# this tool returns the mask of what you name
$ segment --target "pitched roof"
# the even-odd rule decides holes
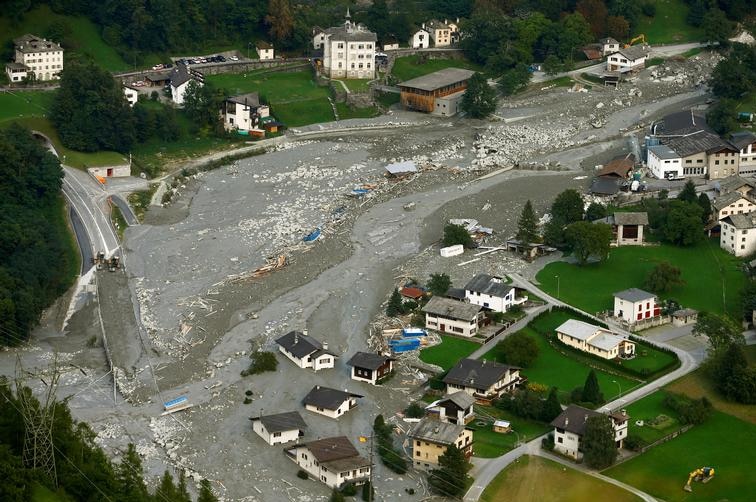
[[[456,288],[450,287],[446,293],[446,297],[460,301],[465,299],[466,294],[464,288]]]
[[[462,390],[449,394],[443,398],[437,401],[438,405],[444,402],[450,402],[454,404],[458,407],[462,409],[466,409],[474,405],[475,399],[468,393]]]
[[[752,188],[756,188],[756,183],[752,180],[746,179],[737,175],[733,175],[718,181],[719,187],[719,192],[728,191],[733,191],[738,189],[744,186],[748,186]]]
[[[615,45],[620,43],[615,39],[611,37],[606,37],[608,38],[603,38],[599,40],[600,43],[605,44],[610,44]]]
[[[514,288],[504,283],[501,277],[497,277],[486,274],[478,274],[465,285],[465,290],[489,295],[494,297],[503,298]]]
[[[338,41],[373,42],[377,41],[377,37],[376,33],[369,31],[361,25],[355,28],[347,29],[345,26],[333,27],[323,30],[331,41]]]
[[[618,212],[613,215],[615,224],[620,225],[649,225],[648,212]]]
[[[619,192],[622,181],[621,179],[614,177],[600,176],[593,179],[590,189],[590,193],[601,195],[613,195]]]
[[[743,230],[756,228],[756,215],[753,213],[746,214],[736,214],[730,215],[720,221],[728,223],[733,226],[737,229],[741,229]]]
[[[637,288],[630,288],[616,293],[615,292],[613,296],[627,301],[634,302],[642,301],[651,298],[656,298],[656,295]]]
[[[276,338],[276,343],[296,357],[300,359],[317,351],[323,350],[323,346],[321,342],[299,331],[291,331],[277,339]]]
[[[578,435],[583,435],[586,427],[587,419],[593,417],[602,416],[602,413],[575,405],[571,404],[556,418],[552,421],[550,425]]]
[[[256,107],[260,106],[259,96],[258,92],[252,92],[227,98],[228,102],[236,103],[248,106]]]
[[[429,418],[424,418],[414,426],[408,434],[408,437],[438,444],[449,445],[454,443],[459,437],[465,429],[465,426],[461,424],[453,424]]]
[[[574,319],[569,319],[556,328],[557,332],[563,333],[572,337],[583,341],[587,340],[603,328],[586,322]]]
[[[316,385],[311,390],[305,397],[303,400],[303,405],[309,405],[330,410],[335,410],[345,401],[352,397],[361,398],[364,396],[353,393]]]
[[[630,61],[634,61],[648,55],[649,51],[647,47],[643,45],[631,46],[633,47],[623,48],[619,49],[617,52]]]
[[[486,360],[480,361],[473,359],[466,358],[461,360],[451,369],[444,378],[443,382],[449,384],[453,384],[480,390],[486,390],[492,385],[505,377],[507,371],[517,370],[521,369],[514,366],[506,365]]]
[[[402,296],[413,299],[417,299],[422,297],[425,295],[425,291],[418,287],[407,286],[409,287],[402,287],[399,291]]]
[[[15,49],[23,53],[36,52],[46,52],[63,51],[62,47],[57,43],[31,34],[26,34],[14,39]]]
[[[712,207],[718,211],[741,199],[750,200],[749,198],[736,191],[732,191],[719,196],[715,200],[712,204]]]
[[[346,364],[350,366],[375,370],[379,368],[389,361],[394,361],[394,358],[389,357],[378,354],[365,352],[357,352]]]
[[[668,143],[668,147],[678,153],[680,157],[686,157],[690,155],[706,152],[716,149],[734,149],[734,147],[723,140],[715,134],[705,131],[701,131],[696,133],[674,139]]]
[[[439,29],[450,29],[448,25],[449,24],[447,24],[435,19],[432,19],[426,23],[426,27],[430,29],[438,30]]]
[[[447,68],[397,84],[401,88],[409,88],[418,89],[426,91],[430,91],[468,80],[477,72],[460,68]]]
[[[656,145],[648,147],[648,151],[653,153],[658,158],[663,160],[666,159],[673,159],[680,158],[679,154],[669,146],[665,145]]]
[[[359,453],[346,436],[333,437],[321,439],[304,443],[301,446],[307,447],[318,462],[329,462],[354,457],[359,457]]]
[[[666,115],[662,119],[661,124],[661,128],[663,135],[682,135],[694,133],[698,131],[711,131],[706,122],[705,115],[697,114],[692,110],[685,110]]]
[[[469,321],[473,320],[481,310],[480,306],[446,298],[438,297],[432,297],[428,303],[423,307],[422,311],[427,313],[446,316],[455,319],[459,319]]]
[[[604,166],[597,174],[599,176],[615,176],[626,179],[633,168],[635,163],[635,159],[634,155],[630,154],[624,157],[620,157],[613,159]]]
[[[753,132],[747,131],[743,131],[739,132],[733,133],[730,136],[730,143],[737,148],[741,150],[748,146],[749,144],[756,143],[756,136]]]
[[[185,64],[177,63],[174,67],[170,74],[170,79],[172,87],[178,87],[192,79],[201,81],[201,74],[191,70]]]
[[[307,428],[306,424],[299,413],[295,411],[288,412],[264,416],[252,417],[249,419],[254,422],[259,420],[264,426],[269,433],[280,432],[292,430],[302,430]]]
[[[264,50],[273,49],[273,45],[265,41],[258,41],[254,46],[258,49]]]

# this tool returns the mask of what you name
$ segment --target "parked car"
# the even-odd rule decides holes
[[[236,56],[232,56],[229,58],[233,61],[237,61],[240,59]]]

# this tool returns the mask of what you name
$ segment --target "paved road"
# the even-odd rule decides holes
[[[93,255],[91,243],[88,235],[79,214],[75,211],[72,205],[70,205],[69,214],[74,233],[79,246],[81,261],[80,275],[84,274],[92,267]]]
[[[552,307],[548,304],[532,310],[523,318],[513,324],[501,333],[497,335],[471,354],[468,358],[475,359],[481,357],[495,346],[500,341],[507,336],[518,331],[523,328],[535,317],[545,311],[549,310]]]
[[[138,225],[139,223],[137,218],[133,211],[127,202],[120,196],[116,195],[112,195],[110,198],[113,203],[120,209],[128,225],[131,226]]]
[[[503,456],[485,461],[477,461],[473,470],[475,481],[464,497],[464,502],[477,502],[486,488],[498,474],[518,457],[535,448],[540,452],[540,440],[547,435],[543,435],[516,449],[509,452]],[[610,402],[599,408],[599,411],[618,409],[638,400],[655,391],[674,380],[694,370],[700,364],[691,354],[663,343],[657,344],[674,351],[680,359],[681,365],[678,369],[663,376]],[[517,274],[511,274],[512,284],[517,287],[529,290],[546,301],[556,306],[566,306],[568,305],[553,297]],[[608,324],[616,331],[627,334],[627,332],[614,325]],[[651,495],[643,494],[644,500],[651,501],[655,500]],[[596,318],[591,314],[575,309],[588,317]],[[638,490],[630,490],[637,494]]]

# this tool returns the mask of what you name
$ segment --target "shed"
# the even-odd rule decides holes
[[[511,425],[509,421],[501,420],[496,420],[493,425],[493,431],[499,433],[509,433],[511,430]]]
[[[401,162],[393,163],[386,166],[387,176],[392,177],[401,177],[418,172],[416,164],[412,161],[403,161]]]
[[[691,324],[697,322],[698,311],[688,308],[676,310],[672,315],[673,325],[678,326],[683,326]]]

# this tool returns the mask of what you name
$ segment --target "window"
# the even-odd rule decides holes
[[[420,457],[421,456],[421,452],[419,450],[415,450],[417,451],[415,452],[417,457]]]
[[[273,435],[273,437],[281,437],[281,433],[279,432],[274,432]]]
[[[337,47],[340,49],[343,49],[344,47],[344,43],[338,43]]]
[[[558,439],[557,437],[557,442],[561,444],[563,443],[563,437],[559,437]]]

